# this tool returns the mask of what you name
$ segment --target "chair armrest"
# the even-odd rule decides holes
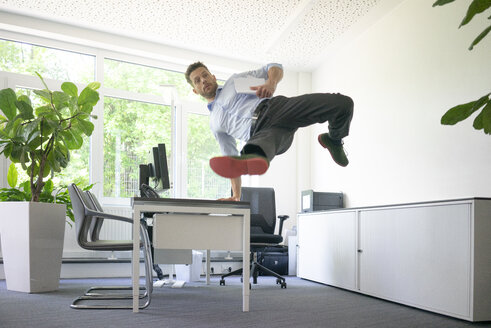
[[[97,217],[101,217],[101,218],[114,220],[126,222],[131,224],[134,222],[133,219],[128,218],[103,212],[101,212],[85,208],[85,215],[87,215]]]
[[[283,223],[285,220],[289,218],[289,216],[287,215],[281,215],[277,217],[280,219],[279,232],[279,233],[277,234],[282,235]]]

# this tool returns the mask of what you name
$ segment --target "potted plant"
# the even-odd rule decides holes
[[[59,284],[66,212],[66,203],[69,199],[62,192],[56,200],[53,194],[53,183],[48,177],[57,173],[67,166],[70,159],[70,151],[81,147],[83,143],[83,135],[90,136],[94,128],[89,118],[96,118],[91,112],[99,100],[98,90],[100,83],[94,82],[87,85],[79,94],[76,85],[70,82],[64,82],[61,86],[61,91],[51,91],[41,76],[36,72],[46,89],[32,91],[43,104],[33,109],[30,97],[23,95],[18,95],[11,89],[0,90],[0,153],[12,161],[7,178],[11,189],[3,189],[1,194],[4,201],[0,202],[0,231],[7,289],[26,292],[43,292],[57,289]],[[22,191],[16,188],[17,182],[17,171],[14,163],[19,163],[30,179],[21,184]]]

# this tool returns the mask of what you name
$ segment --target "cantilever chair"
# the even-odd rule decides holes
[[[250,246],[251,252],[251,273],[250,275],[253,279],[253,284],[257,284],[257,278],[260,272],[266,273],[277,278],[276,283],[281,285],[281,288],[287,288],[286,279],[277,273],[265,267],[258,262],[257,254],[271,247],[278,246],[283,240],[282,234],[283,222],[290,216],[284,215],[278,216],[280,222],[278,235],[274,234],[276,223],[275,193],[273,188],[264,188],[242,187],[241,192],[241,201],[245,201],[250,202],[251,212]],[[225,285],[224,278],[231,275],[242,274],[242,268],[221,276],[220,285]]]
[[[104,220],[116,220],[133,224],[133,219],[110,214],[102,212],[102,208],[94,195],[89,192],[82,192],[75,184],[71,184],[68,188],[74,213],[77,239],[78,244],[85,249],[99,251],[133,251],[133,240],[99,240],[99,234]],[[113,300],[132,299],[132,295],[118,293],[111,294],[101,293],[95,293],[94,290],[132,290],[132,286],[102,286],[98,287],[92,287],[87,290],[84,295],[77,298],[72,302],[71,307],[77,309],[132,309],[132,305],[99,304],[101,300]],[[146,229],[139,222],[142,239],[140,246],[143,250],[145,266],[145,286],[139,288],[145,292],[140,295],[140,299],[146,298],[146,302],[138,307],[141,309],[145,308],[150,304],[152,289],[152,261],[150,253],[150,242]],[[95,305],[79,304],[84,301],[97,301]]]

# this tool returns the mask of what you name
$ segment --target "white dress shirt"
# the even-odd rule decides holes
[[[208,104],[208,108],[210,111],[210,127],[212,132],[219,143],[222,154],[226,156],[234,156],[238,155],[236,143],[236,138],[245,142],[250,138],[250,131],[252,120],[252,115],[258,104],[268,98],[258,98],[255,94],[237,93],[235,87],[235,79],[249,76],[268,79],[268,69],[274,66],[282,68],[281,64],[271,63],[257,70],[255,70],[233,75],[227,80],[223,86],[219,86],[214,101]]]

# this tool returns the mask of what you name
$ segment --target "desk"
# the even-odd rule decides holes
[[[152,199],[135,197],[131,200],[133,212],[133,254],[132,258],[133,312],[138,312],[139,292],[139,278],[140,242],[139,221],[143,212],[158,213],[155,217],[154,224],[154,247],[164,249],[188,249],[243,250],[243,268],[248,268],[250,264],[250,204],[246,202],[237,202],[206,200],[159,198]],[[249,282],[250,274],[249,270],[243,270],[243,312],[249,312]],[[207,268],[209,268],[209,256],[207,256]]]

